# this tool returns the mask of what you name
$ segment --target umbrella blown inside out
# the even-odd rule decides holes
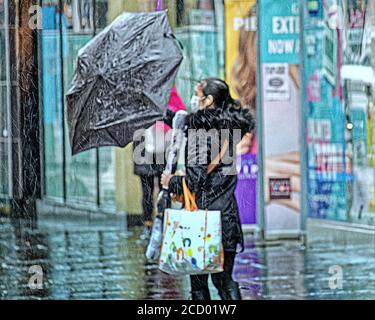
[[[123,147],[132,141],[134,132],[140,129],[146,129],[162,118],[164,112],[167,108],[172,87],[180,64],[183,58],[181,49],[173,34],[168,21],[167,11],[147,13],[123,13],[110,25],[88,43],[79,51],[75,75],[70,88],[66,96],[67,104],[67,114],[71,147],[73,155],[89,149],[101,146],[114,146]]]

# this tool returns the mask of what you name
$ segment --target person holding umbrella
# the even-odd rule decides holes
[[[154,206],[153,196],[154,190],[157,186],[155,183],[155,178],[159,179],[165,167],[163,163],[157,163],[156,159],[161,158],[156,154],[159,153],[164,154],[161,156],[164,160],[165,148],[167,147],[168,143],[166,136],[170,129],[169,123],[169,118],[175,113],[180,110],[186,110],[184,103],[178,93],[175,86],[173,86],[168,106],[167,114],[164,120],[167,124],[158,121],[149,131],[154,137],[156,141],[153,141],[151,148],[149,149],[146,141],[146,147],[143,153],[149,152],[153,153],[148,158],[153,160],[152,163],[144,163],[140,164],[135,161],[134,164],[134,174],[140,177],[142,192],[142,202],[143,216],[144,232],[142,237],[148,238],[150,235],[153,222],[153,217],[152,217]],[[137,148],[143,142],[140,140],[133,142],[133,150]],[[156,146],[158,140],[164,140],[161,147]],[[159,185],[159,190],[162,190],[161,185]]]
[[[206,148],[207,154],[195,151],[196,145],[187,143],[185,149],[186,174],[185,178],[190,191],[195,194],[197,204],[199,209],[220,210],[222,221],[222,238],[224,250],[224,272],[211,274],[212,281],[222,300],[240,300],[241,296],[238,284],[232,277],[233,268],[238,244],[244,249],[242,228],[240,223],[235,194],[237,174],[226,174],[226,170],[233,165],[220,160],[214,168],[208,168],[212,165],[199,158],[213,152],[212,144],[207,143]],[[228,85],[220,79],[214,78],[208,78],[201,81],[196,88],[195,95],[192,99],[192,109],[197,111],[189,115],[187,119],[186,135],[191,130],[208,130],[215,129],[219,132],[224,129],[230,132],[228,149],[235,151],[235,142],[233,138],[233,133],[236,129],[241,131],[241,138],[246,134],[254,131],[255,121],[249,109],[243,108],[231,97]],[[208,275],[190,275],[192,300],[210,300],[210,293],[208,287]],[[162,174],[161,184],[174,196],[182,196],[182,177],[170,174]],[[220,155],[223,147],[221,143],[219,153]],[[235,154],[232,159],[237,159]]]

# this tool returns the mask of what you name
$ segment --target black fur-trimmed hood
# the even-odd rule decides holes
[[[207,130],[214,129],[220,130],[221,129],[240,129],[243,131],[243,135],[249,132],[253,132],[255,125],[255,120],[250,110],[251,109],[244,108],[237,106],[233,105],[226,108],[202,109],[196,112],[189,115],[188,124],[189,129],[203,129]]]

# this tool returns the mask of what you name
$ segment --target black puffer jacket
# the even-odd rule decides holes
[[[218,210],[222,212],[222,235],[224,250],[235,252],[238,244],[243,247],[243,235],[239,217],[237,203],[235,197],[235,190],[237,181],[236,168],[236,147],[234,143],[235,134],[233,129],[240,129],[240,139],[247,133],[253,131],[255,123],[253,118],[249,110],[233,106],[226,109],[204,109],[190,115],[187,120],[186,133],[188,140],[193,138],[188,133],[192,128],[196,132],[200,129],[205,129],[199,132],[204,132],[215,128],[218,133],[223,129],[228,129],[229,134],[226,138],[219,134],[209,140],[203,147],[201,142],[196,145],[187,142],[185,151],[186,173],[186,181],[189,188],[196,196],[197,205],[199,209]],[[222,139],[227,139],[229,143],[228,153],[235,163],[228,163],[228,161],[221,161],[209,175],[208,172],[208,166],[213,158],[215,158],[222,146]],[[174,176],[170,182],[169,191],[178,194],[182,194],[182,177]],[[203,159],[207,154],[207,160]],[[197,135],[201,138],[201,133]]]

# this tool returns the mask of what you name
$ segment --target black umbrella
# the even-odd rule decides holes
[[[123,147],[132,141],[134,132],[139,129],[146,129],[162,118],[167,107],[170,94],[179,66],[183,58],[181,50],[173,34],[168,21],[167,11],[147,13],[124,13],[80,50],[78,56],[76,72],[70,88],[66,96],[67,102],[67,113],[71,146],[73,155],[91,148],[102,146],[116,146]]]

